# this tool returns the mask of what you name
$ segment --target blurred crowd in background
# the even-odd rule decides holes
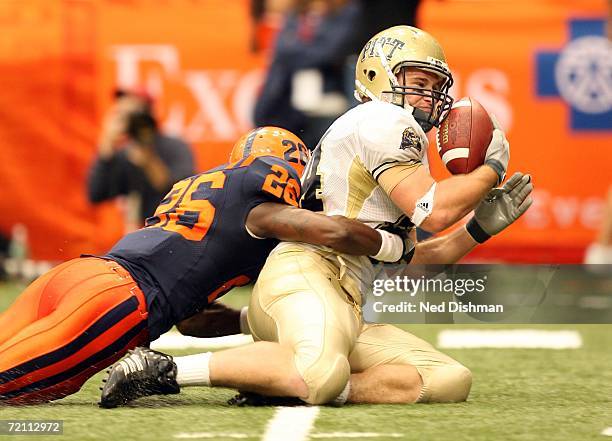
[[[251,53],[265,58],[265,72],[252,111],[252,123],[257,126],[272,125],[286,128],[298,134],[312,150],[332,122],[356,102],[352,97],[356,56],[369,38],[385,28],[399,24],[423,26],[418,9],[428,2],[428,11],[450,7],[453,1],[383,0],[244,0],[251,23],[245,43]],[[124,84],[116,84],[114,89],[101,92],[114,97],[98,121],[99,132],[90,158],[83,189],[91,206],[111,200],[120,205],[125,231],[139,228],[174,182],[201,170],[190,137],[168,130],[169,124],[163,125],[158,112],[155,91],[144,82],[126,88]],[[32,224],[25,219],[0,229],[0,278],[7,274],[31,278],[47,269],[51,263],[29,261]],[[590,263],[612,263],[612,190],[607,198],[600,196],[605,202],[599,228],[590,233],[594,244],[586,250],[586,261]],[[608,77],[604,75],[608,104],[611,108],[609,92],[612,88],[608,63]],[[596,133],[606,135],[607,149],[612,148],[606,122]],[[585,247],[582,243],[580,257],[574,253],[569,261],[578,262],[583,259]],[[556,8],[550,1],[539,0],[543,8]],[[544,254],[541,261],[555,261],[551,254]],[[473,8],[492,1],[473,1]],[[206,2],[193,2],[193,7],[206,7]],[[473,41],[473,51],[478,51],[478,41]],[[207,41],[203,41],[201,51],[205,54]],[[538,174],[533,174],[538,189]],[[561,132],[565,127],[551,128]],[[570,146],[558,146],[562,151]],[[600,189],[607,185],[599,182]]]
[[[414,25],[419,0],[402,1],[390,0],[251,0],[252,34],[249,43],[252,52],[265,52],[271,61],[254,110],[253,123],[257,126],[279,126],[299,134],[311,150],[332,122],[352,105],[355,57],[370,37],[385,28],[399,24]],[[185,140],[162,133],[154,111],[154,97],[141,85],[130,89],[117,88],[113,92],[113,103],[104,116],[97,146],[98,151],[88,172],[87,198],[93,205],[115,198],[120,205],[126,232],[142,227],[146,218],[152,216],[159,202],[175,182],[196,173],[193,154]],[[28,238],[26,226],[17,223],[8,237],[0,233],[0,262],[9,258],[8,273],[30,279],[49,268],[50,263],[36,264],[28,260]],[[5,265],[0,265],[0,278],[7,275]]]
[[[419,0],[408,0],[400,2],[392,0],[371,1],[367,0],[305,0],[287,1],[252,1],[255,25],[252,46],[254,50],[271,50],[271,60],[263,88],[255,107],[254,122],[256,126],[273,125],[283,127],[300,134],[307,146],[314,148],[331,123],[354,103],[351,98],[354,86],[354,68],[356,56],[370,38],[382,30],[395,25],[415,25]]]

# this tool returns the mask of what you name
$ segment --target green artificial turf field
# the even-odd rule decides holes
[[[584,345],[578,349],[556,350],[532,349],[465,349],[444,351],[470,368],[475,376],[469,401],[462,404],[349,406],[340,408],[322,407],[310,432],[310,439],[363,439],[386,440],[390,439],[474,441],[479,440],[595,440],[606,441],[602,431],[612,425],[612,325],[537,325],[528,328],[577,330],[581,335]],[[276,412],[276,408],[233,408],[225,403],[235,393],[226,389],[191,388],[176,396],[144,398],[127,407],[111,410],[98,409],[97,404],[102,374],[98,374],[89,381],[79,393],[51,404],[27,407],[0,407],[0,420],[19,419],[64,420],[64,434],[54,436],[19,436],[14,439],[110,440],[239,439],[261,439],[270,420]],[[438,332],[447,328],[459,329],[469,327],[464,325],[418,325],[405,328],[435,344]],[[13,285],[0,285],[0,310],[5,309],[21,288]],[[227,297],[229,303],[236,305],[244,303],[247,292]],[[472,325],[468,328],[487,329],[505,329],[518,327],[505,325]]]

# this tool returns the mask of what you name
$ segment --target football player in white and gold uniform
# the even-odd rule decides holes
[[[509,157],[508,143],[497,125],[483,166],[468,175],[455,176],[436,183],[429,173],[426,156],[428,145],[426,132],[438,125],[453,103],[447,92],[453,81],[441,47],[429,34],[410,26],[398,26],[383,31],[368,42],[360,54],[356,67],[356,96],[362,103],[336,120],[322,138],[305,173],[303,207],[330,215],[342,215],[378,228],[385,225],[401,226],[408,229],[418,226],[431,232],[438,232],[452,225],[471,211],[504,176]],[[308,388],[307,402],[315,404],[347,400],[354,402],[449,402],[466,400],[471,386],[471,375],[468,369],[418,338],[391,325],[363,325],[360,312],[361,298],[360,286],[371,286],[374,276],[372,264],[367,257],[342,255],[321,247],[298,243],[281,243],[270,255],[254,289],[248,312],[249,324],[255,339],[279,342],[294,348],[296,366]],[[477,222],[471,222],[468,227],[444,238],[426,242],[413,257],[413,263],[453,263],[484,238]],[[529,178],[516,177],[508,188],[528,185]],[[348,382],[352,372],[355,379]]]
[[[471,173],[436,182],[429,173],[426,156],[428,145],[426,133],[443,119],[453,102],[448,93],[453,80],[442,49],[432,36],[414,27],[396,26],[374,36],[362,50],[356,66],[356,96],[362,103],[336,120],[320,141],[303,177],[303,207],[330,215],[341,215],[378,228],[390,227],[410,230],[417,226],[432,232],[438,232],[452,225],[477,207],[474,217],[467,226],[445,236],[411,246],[394,235],[379,252],[387,260],[402,260],[416,263],[453,263],[475,246],[514,222],[530,206],[531,178],[517,173],[500,189],[491,189],[503,180],[509,159],[509,145],[497,124],[486,154],[485,164]],[[248,323],[255,340],[279,343],[278,347],[292,355],[295,367],[272,363],[275,346],[265,346],[268,353],[248,347],[177,359],[179,384],[228,386],[265,394],[297,396],[312,404],[353,402],[376,403],[452,402],[466,400],[471,386],[471,373],[467,368],[420,339],[394,326],[364,324],[361,315],[361,286],[372,286],[374,271],[369,258],[339,254],[327,248],[300,243],[281,243],[270,255],[256,283],[248,310]],[[266,377],[251,374],[265,371]]]

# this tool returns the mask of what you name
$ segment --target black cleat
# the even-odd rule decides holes
[[[180,393],[180,387],[176,381],[177,367],[171,356],[145,347],[138,347],[128,352],[128,356],[115,364],[107,371],[107,378],[103,380],[104,384],[102,390],[99,406],[103,408],[115,408],[138,398],[154,395],[175,394]]]
[[[260,407],[261,406],[283,406],[287,407],[300,406],[304,406],[308,404],[296,397],[283,397],[267,396],[249,392],[240,392],[232,398],[227,401],[229,405],[241,407],[250,406]]]

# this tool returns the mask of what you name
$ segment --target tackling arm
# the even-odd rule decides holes
[[[176,325],[179,332],[184,335],[202,338],[209,338],[242,333],[240,322],[241,311],[227,306],[219,302],[214,302],[201,311],[192,316],[182,321]]]
[[[383,240],[379,232],[357,221],[340,216],[327,216],[291,206],[272,202],[265,202],[252,209],[247,218],[247,227],[254,235],[264,238],[274,238],[286,241],[306,242],[311,244],[327,246],[341,253],[357,255],[375,255],[380,251]]]

